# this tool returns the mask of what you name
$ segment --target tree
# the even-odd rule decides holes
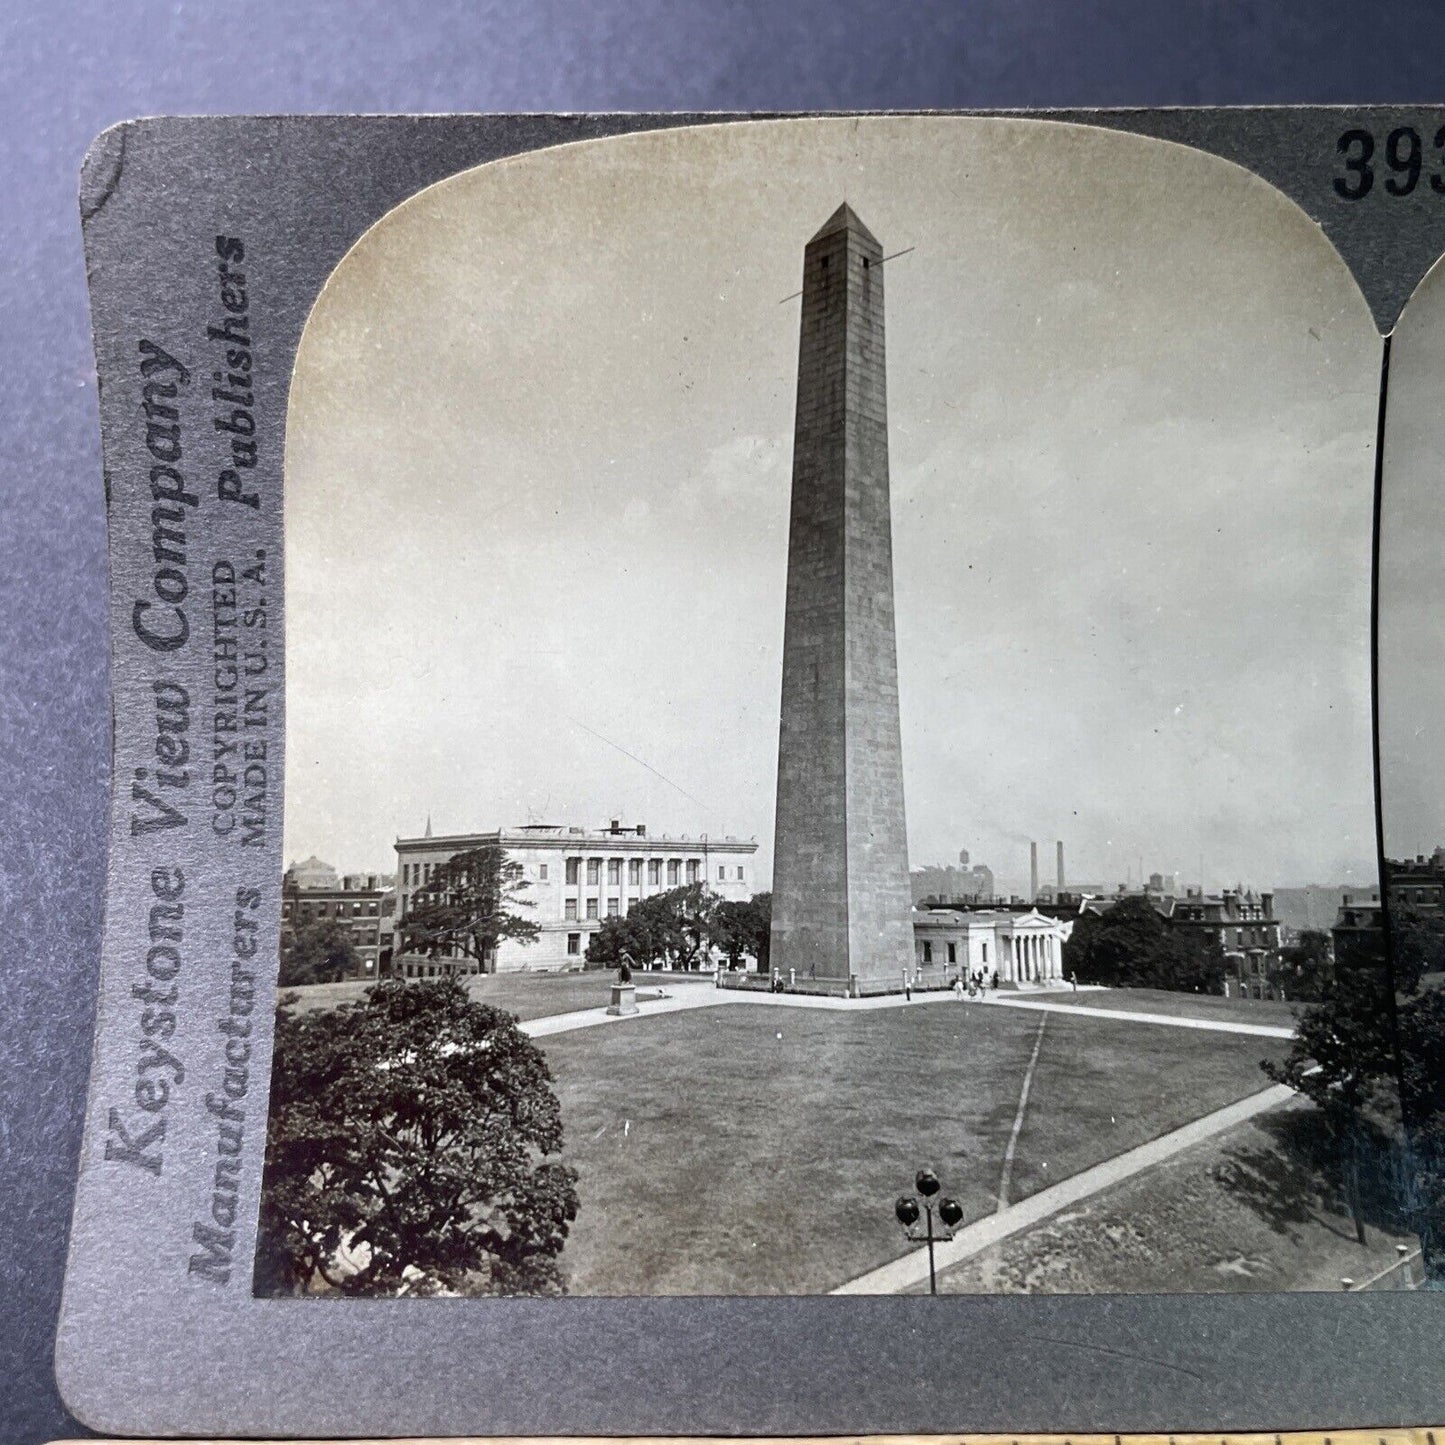
[[[690,970],[706,959],[720,900],[701,883],[692,883],[638,900],[624,917],[608,918],[594,935],[586,951],[586,963],[599,967],[616,967],[626,958],[639,965],[658,964],[671,969]]]
[[[1425,975],[1438,973],[1445,968],[1445,919],[1438,915],[1421,913],[1407,907],[1398,907],[1392,903],[1390,925],[1390,956],[1394,972],[1394,986],[1399,992],[1412,994],[1418,990]]]
[[[338,981],[360,972],[360,960],[353,943],[352,931],[339,919],[319,919],[304,924],[292,933],[282,937],[279,982],[283,988]]]
[[[563,1146],[561,1114],[545,1057],[510,1014],[471,1000],[460,982],[442,979],[413,983],[381,982],[355,1004],[297,1015],[279,1005],[256,1271],[258,1294],[304,1294],[322,1282],[348,1295],[385,1296],[403,1293],[558,1294],[565,1291],[557,1261],[578,1208],[575,1171],[550,1158]]]
[[[1330,983],[1321,1002],[1303,1012],[1290,1051],[1281,1065],[1266,1059],[1260,1066],[1270,1078],[1309,1099],[1321,1110],[1333,1147],[1332,1151],[1361,1245],[1366,1242],[1360,1174],[1360,1157],[1368,1122],[1366,1113],[1386,1083],[1385,1104],[1389,1104],[1395,1074],[1394,1019],[1388,977],[1382,967],[1342,970]]]
[[[423,953],[432,958],[457,955],[472,958],[485,971],[494,959],[496,948],[503,938],[526,944],[540,932],[537,924],[514,910],[532,906],[523,895],[529,887],[521,865],[508,858],[500,846],[488,845],[457,854],[435,868],[427,882],[415,893],[407,915],[399,921],[398,933],[402,951]]]
[[[1410,1202],[1420,1236],[1428,1276],[1435,1281],[1445,1275],[1445,990],[1432,989],[1401,1003],[1397,1015],[1401,1061],[1401,1106],[1407,1130],[1411,1175]]]
[[[1303,1003],[1319,1002],[1324,998],[1333,972],[1332,950],[1328,933],[1317,930],[1302,930],[1295,943],[1281,949],[1278,962],[1270,971],[1268,977],[1269,984],[1288,1000]]]
[[[712,943],[727,956],[730,969],[739,967],[743,955],[752,955],[761,971],[768,971],[771,927],[771,893],[754,894],[748,901],[723,901],[718,906],[713,920]]]
[[[1146,896],[1123,898],[1102,914],[1086,913],[1076,923],[1064,950],[1063,966],[1082,983],[1095,983],[1115,987],[1142,987],[1178,991],[1220,993],[1225,975],[1224,955],[1214,935],[1171,928]]]

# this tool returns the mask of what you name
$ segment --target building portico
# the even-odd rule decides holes
[[[1021,914],[1003,910],[971,910],[931,909],[914,914],[915,958],[920,969],[939,965],[958,970],[963,976],[980,975],[990,982],[996,974],[1000,987],[1037,987],[1062,986],[1064,979],[1062,950],[1072,931],[1073,921],[1053,918],[1034,910]]]

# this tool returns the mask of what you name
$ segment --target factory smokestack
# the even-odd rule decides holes
[[[1056,843],[1056,881],[1057,891],[1062,894],[1065,890],[1066,884],[1064,849],[1064,843],[1059,839]]]
[[[1030,841],[1030,901],[1037,901],[1039,890],[1038,847],[1036,841]]]

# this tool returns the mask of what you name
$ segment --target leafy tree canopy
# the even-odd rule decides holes
[[[1267,1075],[1312,1101],[1320,1109],[1338,1147],[1337,1159],[1360,1244],[1366,1242],[1359,1172],[1359,1150],[1370,1107],[1377,1104],[1389,1115],[1396,1109],[1394,1016],[1387,972],[1382,967],[1339,970],[1327,987],[1322,1000],[1302,1013],[1291,1049],[1282,1064],[1265,1059],[1260,1066]]]
[[[503,938],[526,944],[540,932],[536,923],[515,910],[532,907],[524,895],[528,888],[523,869],[498,846],[488,845],[457,854],[436,868],[426,883],[414,894],[409,910],[398,926],[400,950],[435,957],[457,952],[485,966]]]
[[[701,883],[693,883],[639,900],[624,917],[609,918],[593,936],[586,953],[586,961],[593,966],[615,967],[628,960],[635,965],[651,964],[686,971],[705,964],[721,900]]]
[[[1445,916],[1421,913],[1407,907],[1392,905],[1390,951],[1396,989],[1403,993],[1413,993],[1419,988],[1426,974],[1437,974],[1445,969]]]
[[[1290,1002],[1318,1002],[1324,998],[1333,972],[1332,952],[1329,934],[1318,930],[1302,930],[1295,942],[1281,949],[1278,963],[1270,970],[1269,981]]]
[[[354,946],[352,932],[344,922],[335,918],[315,920],[304,924],[288,936],[282,936],[279,983],[284,988],[339,981],[360,972],[360,959]]]
[[[737,968],[745,955],[756,959],[759,969],[765,971],[769,967],[771,926],[771,892],[754,894],[748,901],[724,901],[719,904],[713,921],[712,944],[726,955],[730,967]]]
[[[305,1293],[322,1281],[348,1295],[453,1292],[471,1294],[559,1294],[564,1288],[557,1260],[578,1210],[575,1171],[550,1158],[562,1148],[561,1112],[545,1057],[508,1013],[473,1001],[455,980],[379,983],[357,1004],[299,1014],[279,1006],[256,1272],[258,1294]]]
[[[1411,1176],[1411,1199],[1430,1276],[1437,1279],[1445,1275],[1445,990],[1431,989],[1401,1003],[1397,1014],[1401,1063],[1401,1107],[1409,1128]]]
[[[1172,928],[1148,899],[1142,896],[1123,898],[1102,914],[1086,913],[1079,918],[1064,949],[1063,963],[1066,973],[1073,972],[1080,983],[1095,983],[1115,987],[1142,987],[1179,991],[1220,993],[1225,975],[1225,960],[1217,939],[1212,934]]]

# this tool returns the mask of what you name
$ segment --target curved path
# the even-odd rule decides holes
[[[935,1246],[936,1267],[940,1271],[969,1258],[1008,1237],[1037,1224],[1069,1206],[1109,1188],[1259,1114],[1278,1107],[1297,1096],[1286,1086],[1274,1085],[1092,1167],[958,1230],[951,1241]],[[830,1292],[835,1295],[898,1294],[927,1282],[929,1275],[928,1252],[926,1246],[865,1274]]]

